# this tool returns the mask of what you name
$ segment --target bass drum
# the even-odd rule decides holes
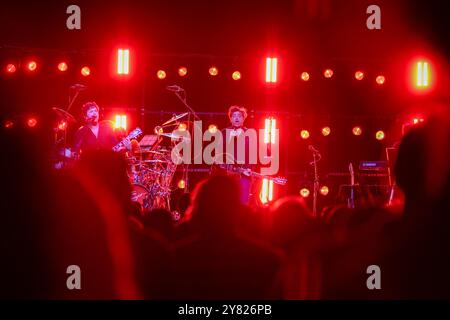
[[[149,193],[148,189],[144,186],[140,184],[132,184],[131,200],[140,204],[142,209],[144,210],[148,208],[148,203]]]

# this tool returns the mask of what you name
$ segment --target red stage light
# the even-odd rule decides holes
[[[4,123],[4,128],[9,129],[13,128],[14,126],[14,122],[11,120],[6,120]]]
[[[117,52],[117,74],[122,75],[127,75],[129,74],[130,54],[130,50],[128,49],[118,49]]]
[[[379,85],[381,85],[385,83],[385,76],[381,75],[378,75],[376,78],[376,83]]]
[[[163,70],[158,70],[157,73],[157,78],[161,80],[166,78],[166,72]]]
[[[180,179],[177,184],[178,188],[180,189],[184,189],[186,187],[186,183],[185,180],[181,179]]]
[[[264,141],[265,145],[266,144],[270,143],[273,144],[275,143],[276,133],[276,119],[272,118],[266,118],[265,121]]]
[[[211,134],[215,134],[216,133],[218,129],[216,125],[215,124],[211,124],[210,126],[209,124],[208,130]]]
[[[209,74],[212,76],[217,76],[218,74],[218,69],[216,67],[213,67],[209,68]]]
[[[67,122],[64,120],[63,120],[59,122],[58,125],[58,129],[62,131],[64,131],[67,127]]]
[[[180,123],[178,126],[178,130],[181,131],[186,131],[187,129],[187,124],[185,123]]]
[[[238,71],[234,71],[232,74],[232,79],[235,80],[240,80],[241,78],[241,73]]]
[[[304,81],[308,81],[310,78],[310,76],[308,72],[303,72],[301,75],[301,79]]]
[[[384,139],[385,138],[385,134],[382,130],[378,130],[380,131],[377,131],[375,135],[376,139],[380,141]]]
[[[423,121],[425,120],[421,117],[418,117],[414,118],[412,122],[413,122],[414,125],[421,123],[425,122]]]
[[[274,184],[273,180],[270,180],[266,178],[265,177],[262,181],[262,184],[260,192],[260,200],[262,204],[266,204],[271,201],[273,200],[273,192]]]
[[[90,71],[91,72],[89,67],[88,66],[84,66],[83,68],[82,66],[81,73],[82,75],[86,77],[90,75]]]
[[[328,186],[322,186],[320,189],[320,194],[324,196],[328,195],[329,191],[329,190]]]
[[[362,80],[363,80],[364,76],[364,73],[362,71],[358,71],[356,72],[355,73],[355,79],[359,81]]]
[[[308,130],[302,130],[300,134],[302,139],[308,139],[310,136],[310,134]]]
[[[119,129],[117,128],[121,128],[125,130],[127,129],[127,116],[122,114],[116,114],[115,117],[114,128]]]
[[[362,130],[361,127],[357,126],[352,129],[352,133],[356,136],[358,136],[362,134]]]
[[[421,88],[426,88],[429,86],[430,82],[430,65],[428,62],[424,61],[419,61],[417,62],[416,73],[416,87]]]
[[[183,77],[187,75],[187,71],[188,72],[186,67],[180,67],[178,70],[178,72],[179,76]]]
[[[330,127],[323,127],[321,131],[323,136],[327,136],[330,135],[331,131]]]
[[[332,77],[334,73],[332,69],[326,69],[323,74],[324,74],[325,79],[326,78],[330,78]]]
[[[29,118],[26,123],[28,127],[32,128],[36,126],[37,124],[37,119],[35,118]]]
[[[16,72],[17,69],[15,65],[11,63],[10,63],[6,65],[6,72],[11,74]]]
[[[265,78],[266,83],[276,83],[277,81],[277,58],[268,57],[267,59],[266,57],[266,80]]]
[[[58,65],[58,70],[62,72],[63,72],[67,71],[68,67],[67,63],[65,62],[60,62]]]
[[[31,61],[27,63],[27,69],[30,71],[35,71],[37,68],[37,62],[35,61]]]
[[[310,190],[307,188],[303,188],[300,190],[300,194],[303,198],[307,198],[310,194]]]

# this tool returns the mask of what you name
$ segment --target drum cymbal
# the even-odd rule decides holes
[[[174,139],[182,139],[188,141],[190,141],[190,138],[182,136],[183,135],[178,135],[174,133],[161,133],[158,135],[168,137]]]
[[[52,110],[60,117],[66,120],[73,121],[71,122],[76,122],[76,119],[71,114],[64,110],[59,108],[53,107]]]
[[[147,163],[167,163],[167,161],[159,160],[160,159],[157,159],[153,160],[142,160],[142,162]]]
[[[170,119],[161,125],[164,126],[171,123],[176,121],[186,116],[187,115],[188,115],[187,111],[186,113],[180,114],[179,115],[175,115]]]
[[[164,155],[164,153],[157,151],[147,150],[143,150],[139,152],[135,152],[138,154],[151,154]]]

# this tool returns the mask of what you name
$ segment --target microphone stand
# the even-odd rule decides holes
[[[313,200],[313,216],[316,217],[317,217],[317,200],[319,185],[319,179],[318,172],[317,163],[320,159],[320,156],[318,160],[317,157],[317,153],[315,152],[313,152],[314,175]]]
[[[195,122],[195,120],[201,120],[191,106],[187,103],[186,98],[186,93],[184,89],[180,89],[182,90],[174,91],[177,97],[184,105],[188,110],[188,117],[187,130],[190,134],[191,126],[191,117],[193,117]],[[184,164],[183,169],[183,179],[185,182],[184,194],[189,192],[189,175],[188,177],[189,164]],[[182,97],[181,92],[184,92],[183,96]],[[192,137],[191,140],[192,142]]]
[[[66,157],[67,137],[67,126],[66,126],[63,131],[63,135],[61,139],[58,139],[58,133],[56,133],[55,138],[55,147],[57,147],[57,144],[61,141],[62,141],[63,147],[63,156],[62,167],[66,167],[66,161],[67,163]],[[72,99],[70,93],[69,96],[69,103],[66,111],[69,112],[69,111],[73,105],[81,90],[82,89],[76,89],[75,87],[76,92],[73,98]],[[72,153],[70,156],[72,157]]]

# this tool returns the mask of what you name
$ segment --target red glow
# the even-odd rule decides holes
[[[321,131],[323,136],[327,136],[330,135],[331,131],[330,127],[323,127]]]
[[[377,131],[375,136],[377,140],[381,141],[382,140],[385,138],[385,134],[382,130],[378,130],[380,131]]]
[[[31,128],[35,127],[37,124],[37,119],[35,118],[29,118],[26,123],[27,123],[27,126]]]
[[[181,179],[180,179],[177,184],[178,188],[180,189],[184,189],[186,187],[186,183],[185,180]]]
[[[273,191],[274,185],[273,181],[266,178],[265,177],[262,181],[262,184],[260,192],[260,200],[262,204],[267,204],[273,200]]]
[[[438,66],[432,61],[437,59],[430,51],[425,53],[421,53],[414,56],[409,60],[407,65],[407,69],[405,73],[405,77],[406,83],[410,93],[414,95],[426,95],[432,93],[436,89],[438,78]]]
[[[10,129],[14,127],[14,122],[10,120],[6,120],[4,123],[4,127],[7,129]]]
[[[425,122],[424,121],[424,120],[423,118],[419,116],[420,117],[415,117],[412,122],[414,125],[421,123]]]
[[[209,124],[208,130],[211,134],[215,134],[216,133],[218,129],[217,125],[213,124],[211,124],[210,126]]]
[[[37,68],[37,62],[35,61],[31,61],[27,63],[27,69],[30,71],[35,71]]]
[[[179,76],[183,77],[187,75],[188,72],[186,67],[180,67],[178,70],[178,72]]]
[[[67,71],[68,67],[67,63],[65,62],[60,62],[58,65],[58,70],[62,72],[63,72]]]
[[[11,63],[10,63],[8,64],[7,64],[6,68],[6,72],[11,74],[16,72],[17,69],[15,65]]]
[[[308,130],[302,130],[300,134],[302,139],[306,139],[305,140],[309,138],[310,136],[310,134]]]
[[[163,70],[158,70],[157,73],[157,78],[161,80],[166,78],[166,72]]]
[[[325,79],[326,78],[330,78],[332,77],[334,73],[332,69],[326,69],[323,74],[324,74]]]
[[[121,128],[125,130],[127,129],[127,116],[122,114],[117,114],[115,115],[114,128]]]
[[[381,75],[378,75],[376,78],[376,83],[379,85],[383,85],[385,82],[385,76]]]
[[[83,66],[85,67],[82,67],[81,71],[80,71],[82,75],[86,77],[90,75],[90,71],[91,72],[89,67],[87,66]]]
[[[304,81],[308,81],[310,78],[310,76],[308,72],[303,72],[301,75],[301,79]]]
[[[277,58],[272,57],[268,57],[267,59],[266,57],[266,77],[265,79],[266,83],[276,83],[277,81]]]
[[[232,74],[232,79],[235,80],[240,80],[241,78],[241,73],[238,71],[234,71]]]
[[[62,131],[64,131],[67,127],[67,122],[63,120],[64,121],[61,121],[58,125],[58,129]]]
[[[300,190],[300,194],[303,198],[307,198],[310,194],[310,190],[307,188],[303,188]]]
[[[209,68],[209,74],[212,76],[217,76],[218,74],[218,69],[216,67],[213,67]]]
[[[355,72],[355,79],[359,81],[363,80],[364,76],[364,73],[362,71],[359,71]]]
[[[128,49],[118,49],[117,52],[117,74],[122,75],[127,75],[129,74],[130,60],[130,50]]]
[[[322,186],[320,189],[320,194],[324,196],[328,195],[329,191],[329,190],[328,186]]]
[[[362,134],[362,130],[361,127],[357,126],[352,129],[352,133],[356,136],[358,136]]]

